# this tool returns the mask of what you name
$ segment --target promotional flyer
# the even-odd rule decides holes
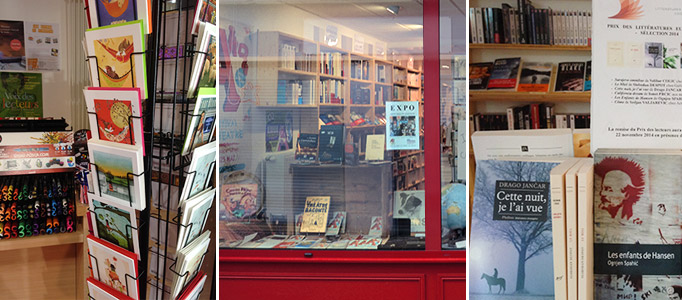
[[[386,142],[387,150],[420,150],[420,138],[419,134],[420,130],[419,119],[419,101],[396,101],[392,102],[388,101],[386,104],[386,130],[388,134],[386,136]]]

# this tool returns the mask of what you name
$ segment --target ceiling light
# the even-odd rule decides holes
[[[451,68],[447,65],[443,64],[441,67],[443,68],[441,69],[447,69]]]
[[[387,6],[386,9],[388,12],[392,14],[397,16],[399,12],[400,8],[400,6],[394,5],[392,6]]]

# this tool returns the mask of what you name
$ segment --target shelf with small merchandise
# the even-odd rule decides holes
[[[469,91],[469,102],[483,102],[487,101],[506,102],[578,102],[589,103],[591,99],[591,92],[528,92],[506,91],[484,90],[486,91]]]

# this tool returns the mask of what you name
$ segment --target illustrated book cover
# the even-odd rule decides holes
[[[555,86],[555,91],[574,91],[581,92],[584,90],[585,70],[586,62],[564,62],[558,64],[557,75]]]
[[[603,149],[598,149],[594,156],[594,168],[593,203],[594,225],[593,253],[595,299],[663,299],[667,296],[671,299],[680,294],[681,271],[682,261],[681,253],[682,235],[679,214],[682,191],[682,177],[677,175],[682,167],[682,156],[679,150]]]
[[[562,160],[530,161],[481,160],[476,163],[476,174],[471,226],[470,256],[469,261],[471,279],[469,290],[469,299],[475,300],[492,299],[505,299],[510,294],[519,294],[536,299],[554,299],[552,224],[550,198],[550,172]]]
[[[522,92],[548,92],[552,75],[553,65],[550,63],[523,62],[520,76],[517,91]]]
[[[521,62],[521,58],[517,57],[518,58],[507,58],[499,59],[495,60],[491,74],[488,83],[488,89],[514,89],[516,88],[519,75],[520,66]]]
[[[330,202],[331,196],[312,196],[306,198],[302,219],[302,223],[300,232],[305,233],[326,233],[327,221],[329,214]]]
[[[493,63],[473,63],[469,65],[469,90],[483,90],[487,89],[489,80],[493,67]]]

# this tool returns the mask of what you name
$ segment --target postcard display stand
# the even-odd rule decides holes
[[[172,3],[168,1],[151,1],[151,33],[146,34],[146,50],[131,53],[131,57],[145,57],[146,78],[145,91],[140,91],[140,115],[136,117],[134,107],[127,121],[134,133],[136,125],[143,127],[143,148],[144,158],[137,164],[133,161],[133,171],[119,177],[126,182],[117,185],[117,177],[98,163],[97,155],[92,149],[97,149],[104,144],[119,151],[113,151],[107,155],[124,155],[125,150],[132,147],[133,139],[132,134],[111,147],[112,143],[96,141],[100,128],[93,129],[93,139],[89,141],[92,177],[102,181],[106,180],[106,184],[94,182],[95,192],[90,194],[90,213],[93,223],[88,240],[90,247],[90,266],[92,278],[88,279],[88,298],[95,299],[93,290],[103,291],[100,287],[108,275],[98,270],[109,272],[108,263],[93,254],[93,245],[103,244],[131,258],[136,267],[129,273],[117,272],[120,295],[138,299],[173,299],[190,293],[187,287],[207,276],[200,270],[208,253],[204,251],[191,271],[182,271],[186,262],[175,255],[183,251],[179,245],[186,246],[210,233],[204,231],[204,225],[211,222],[213,198],[199,217],[185,218],[181,203],[191,201],[189,195],[208,194],[212,188],[211,171],[215,169],[215,158],[209,163],[200,185],[202,189],[196,191],[197,171],[189,171],[194,155],[193,151],[196,146],[213,146],[213,122],[208,121],[204,111],[200,111],[203,128],[192,122],[193,118],[199,117],[194,109],[197,97],[187,92],[190,88],[190,74],[196,59],[204,59],[209,54],[197,50],[197,36],[192,34],[192,30],[196,1],[180,0]],[[96,237],[103,213],[97,199],[108,200],[107,195],[117,192],[129,200],[103,204],[116,207],[117,211],[131,212],[123,230],[122,239],[130,242],[124,247],[117,247]],[[100,71],[94,79],[102,81],[98,56],[87,56],[92,69],[95,64]],[[91,124],[100,124],[101,120],[97,112],[89,111]],[[194,139],[199,135],[198,130],[202,133],[211,133],[198,145]],[[186,138],[191,141],[190,147],[184,146]],[[191,187],[195,193],[184,194]],[[182,240],[178,240],[178,234],[184,234]],[[132,82],[141,83],[134,77]],[[191,295],[199,295],[196,290]],[[135,194],[139,194],[138,202]]]

